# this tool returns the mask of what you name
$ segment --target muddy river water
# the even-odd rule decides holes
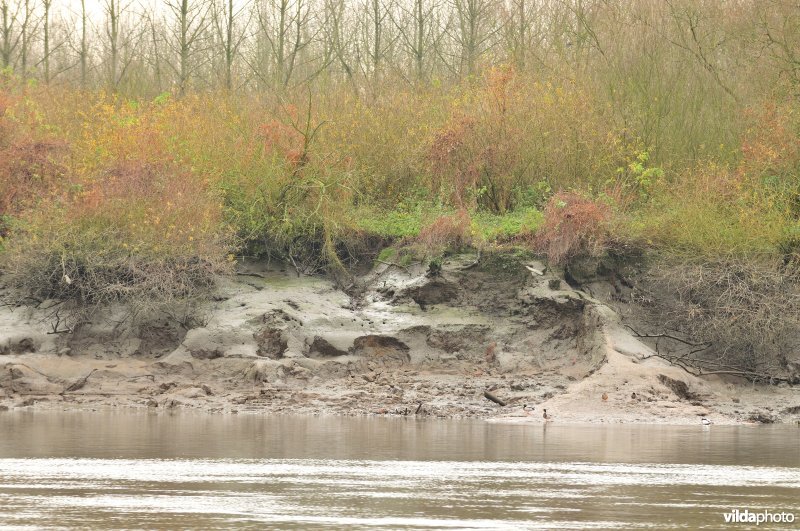
[[[758,525],[758,529],[800,527],[800,427],[596,425],[510,425],[465,421],[289,416],[259,416],[36,411],[0,413],[0,528],[220,529],[225,528],[281,529],[468,528],[488,529],[755,528],[755,524],[725,522],[733,511],[766,514],[783,521]]]

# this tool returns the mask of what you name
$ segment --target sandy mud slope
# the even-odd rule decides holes
[[[380,265],[359,280],[358,287],[350,296],[322,278],[298,277],[293,271],[270,268],[261,263],[244,263],[235,279],[221,279],[215,298],[190,321],[178,315],[154,315],[143,324],[131,325],[123,308],[110,309],[70,333],[57,333],[50,301],[35,307],[6,304],[0,308],[0,408],[86,409],[114,407],[151,408],[154,412],[184,407],[215,412],[476,417],[508,422],[544,422],[544,408],[558,422],[698,423],[703,415],[717,423],[796,422],[800,417],[800,388],[783,385],[761,387],[694,377],[659,359],[625,329],[611,309],[581,291],[573,289],[541,263],[500,256],[459,255],[446,260],[440,274],[432,275],[420,266]],[[486,398],[486,391],[506,404],[502,406]]]

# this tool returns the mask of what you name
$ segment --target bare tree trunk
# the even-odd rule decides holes
[[[87,32],[88,16],[86,6],[86,0],[81,0],[81,41],[79,54],[80,68],[80,80],[81,88],[85,90],[87,87],[87,76],[88,54],[88,39]]]
[[[288,87],[294,74],[295,67],[300,53],[309,43],[314,36],[313,31],[308,27],[311,14],[311,4],[306,0],[267,0],[261,4],[258,10],[258,17],[259,33],[264,43],[268,45],[268,49],[261,51],[261,77],[271,86],[282,90]]]
[[[229,91],[233,89],[233,71],[234,63],[239,53],[240,48],[244,41],[249,20],[245,21],[242,28],[237,26],[237,21],[246,11],[247,4],[241,5],[237,10],[235,0],[220,0],[215,2],[212,14],[212,19],[215,29],[216,38],[222,55],[224,86]]]
[[[160,45],[156,25],[155,18],[150,15],[149,22],[150,36],[153,56],[152,61],[156,85],[159,92],[163,90],[163,81],[161,67]]]
[[[108,76],[108,84],[111,89],[116,89],[118,81],[119,45],[121,8],[120,4],[120,0],[107,0],[105,4],[106,18],[106,33],[109,55]]]
[[[4,68],[10,66],[12,61],[12,54],[16,46],[14,35],[14,26],[16,19],[17,13],[12,13],[7,0],[0,1],[0,21],[2,25],[0,29],[2,40],[0,44],[0,67]]]
[[[30,5],[30,0],[24,0],[24,17],[21,28],[21,40],[22,40],[20,53],[21,69],[21,74],[23,79],[27,77],[28,69],[28,58],[30,42],[29,37],[30,21],[32,13]]]
[[[481,56],[490,45],[490,41],[498,29],[494,24],[494,20],[496,13],[492,0],[453,0],[456,21],[454,39],[459,48],[459,60],[458,73],[463,78],[473,77],[476,72],[477,63]]]
[[[173,47],[179,60],[177,66],[173,66],[178,78],[178,90],[181,95],[185,94],[188,88],[191,76],[198,67],[189,63],[193,58],[195,49],[203,35],[207,15],[210,7],[204,3],[192,2],[188,0],[168,0],[167,5],[175,17],[175,25]]]
[[[50,14],[52,6],[52,0],[43,0],[43,6],[44,10],[43,17],[43,54],[44,76],[44,80],[46,84],[50,84],[50,56],[51,52],[50,45]]]
[[[399,42],[408,54],[410,62],[410,77],[417,83],[424,81],[429,64],[429,59],[438,43],[435,33],[435,13],[440,10],[440,5],[433,0],[412,0],[412,5],[408,9],[398,4],[397,16],[393,17],[394,26],[398,32]]]

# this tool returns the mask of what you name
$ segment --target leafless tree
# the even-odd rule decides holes
[[[177,77],[176,83],[179,94],[185,94],[188,88],[192,76],[199,68],[202,62],[200,51],[200,45],[210,9],[208,3],[195,0],[166,0],[166,5],[173,18],[172,22],[173,26],[169,34],[168,44],[176,58],[168,62]]]
[[[261,0],[256,9],[258,48],[257,70],[261,80],[270,86],[284,89],[290,85],[302,53],[311,43],[316,33],[310,26],[312,18],[312,3],[308,0]]]
[[[19,6],[13,7],[9,4],[8,0],[1,0],[0,5],[0,66],[7,67],[12,64],[12,55],[19,44],[20,36],[16,31],[15,25],[19,14]]]
[[[42,0],[43,12],[42,18],[43,34],[43,55],[42,60],[44,71],[44,81],[49,84],[51,79],[50,72],[51,48],[51,13],[53,0]]]
[[[246,32],[249,25],[250,19],[247,15],[253,13],[245,3],[237,7],[235,0],[216,0],[213,5],[212,12],[212,19],[215,31],[215,39],[223,60],[223,69],[224,85],[227,90],[233,90],[233,73],[234,63],[246,37]]]
[[[500,23],[497,19],[497,3],[493,0],[452,0],[454,22],[449,32],[456,46],[457,59],[456,70],[461,77],[470,77],[475,75],[479,58],[491,47],[493,38],[501,27]]]

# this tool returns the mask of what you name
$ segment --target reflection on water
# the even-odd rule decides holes
[[[536,426],[512,426],[471,422],[321,417],[253,417],[181,415],[46,413],[0,414],[0,526],[120,528],[407,528],[671,528],[725,527],[723,514],[735,508],[794,512],[800,522],[800,429],[794,427]]]

